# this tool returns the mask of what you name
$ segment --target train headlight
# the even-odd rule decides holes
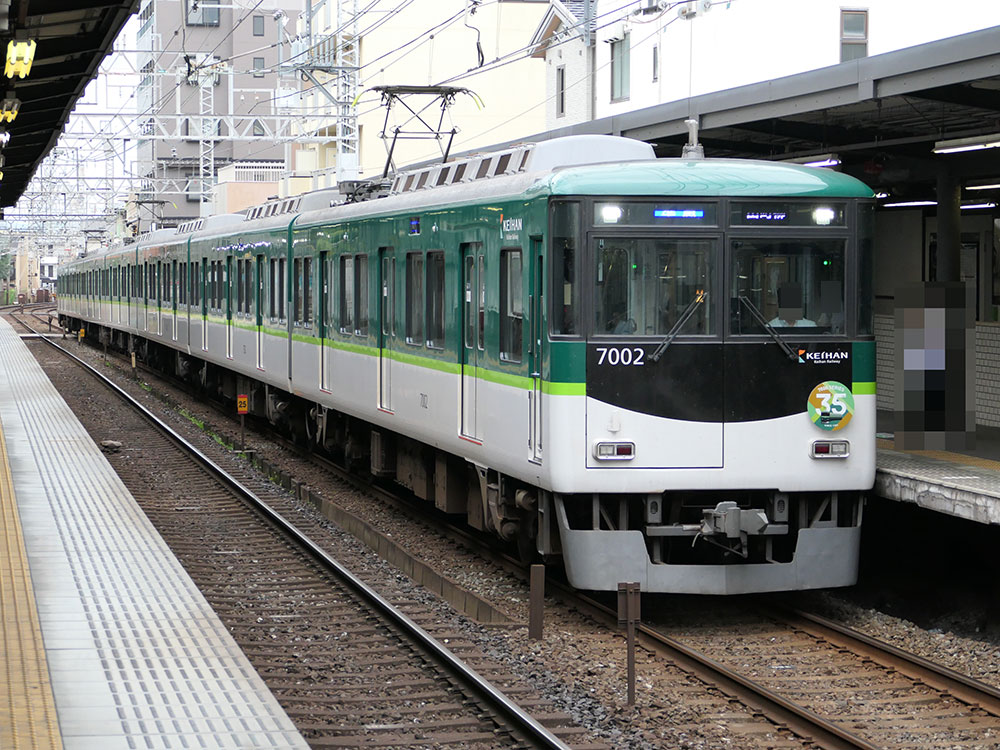
[[[632,460],[635,456],[635,444],[630,442],[597,442],[594,447],[594,458],[601,460]]]
[[[850,453],[850,446],[849,441],[843,440],[836,440],[834,441],[815,441],[812,445],[812,452],[811,454],[813,458],[847,458]]]
[[[615,224],[620,220],[623,214],[623,210],[620,206],[611,204],[606,204],[601,207],[601,217],[603,222],[609,224]]]

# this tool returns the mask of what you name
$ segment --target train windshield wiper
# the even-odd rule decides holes
[[[682,328],[693,314],[697,306],[703,302],[707,296],[707,292],[703,290],[697,290],[695,296],[683,311],[680,317],[655,350],[650,358],[653,362],[657,362],[662,355],[679,333]]]
[[[738,298],[741,303],[745,305],[750,312],[752,316],[765,330],[779,346],[789,359],[796,362],[799,360],[798,356],[791,347],[771,325],[767,322],[762,314],[749,298],[741,294]]]

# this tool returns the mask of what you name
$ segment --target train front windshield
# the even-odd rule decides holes
[[[852,335],[851,325],[867,333],[863,319],[855,324],[848,313],[851,304],[857,304],[848,270],[853,267],[863,287],[866,258],[855,257],[859,243],[851,241],[859,229],[851,227],[851,203],[845,202],[778,201],[662,203],[647,201],[595,202],[587,265],[594,291],[591,303],[591,334],[596,336],[709,337],[769,336],[819,337]],[[562,294],[567,305],[572,302],[575,295]]]
[[[731,334],[764,334],[764,328],[757,317],[747,313],[748,302],[760,312],[762,318],[774,329],[796,329],[795,333],[845,335],[844,297],[845,241],[840,239],[806,239],[796,240],[773,237],[731,240],[731,276],[732,280],[730,330]]]
[[[595,302],[594,333],[613,335],[665,335],[670,332],[691,304],[698,305],[684,325],[684,334],[714,334],[710,307],[697,301],[712,298],[711,274],[717,243],[714,239],[650,239],[614,238],[597,240],[594,271],[598,292]]]

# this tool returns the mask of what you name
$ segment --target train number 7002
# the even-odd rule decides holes
[[[597,365],[609,364],[613,366],[622,365],[640,366],[644,365],[644,357],[645,353],[643,349],[638,347],[596,347],[599,357]]]

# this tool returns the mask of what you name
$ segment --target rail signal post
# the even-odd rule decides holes
[[[640,605],[640,583],[633,583],[619,582],[618,587],[618,625],[626,627],[627,643],[627,702],[629,706],[635,705],[635,684],[636,680],[635,667],[635,655],[636,627],[641,622]]]
[[[245,416],[248,412],[248,394],[237,394],[237,410],[240,416],[241,434],[240,452],[245,454]]]

